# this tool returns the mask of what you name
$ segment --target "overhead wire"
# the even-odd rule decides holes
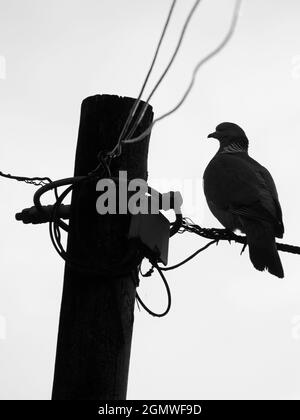
[[[219,53],[228,43],[232,37],[235,31],[237,24],[242,0],[236,0],[235,6],[229,29],[225,36],[219,45],[203,58],[198,62],[193,71],[191,80],[183,96],[179,102],[172,109],[155,119],[150,125],[143,133],[138,136],[134,138],[129,138],[124,140],[123,143],[127,144],[131,143],[135,143],[140,141],[150,134],[155,124],[160,121],[169,116],[178,110],[183,104],[187,98],[191,91],[195,83],[198,72],[201,67]]]
[[[150,100],[162,82],[169,71],[180,49],[191,19],[195,12],[201,1],[202,0],[196,0],[189,13],[185,21],[176,46],[174,51],[167,65],[162,74],[155,85],[147,99],[135,123],[127,137],[129,140],[134,133],[138,125],[139,125],[143,118],[147,108]]]
[[[121,132],[117,144],[114,149],[109,153],[112,157],[120,146],[120,144],[123,140],[123,136],[126,136],[126,132],[130,125],[137,110],[146,86],[151,74],[153,69],[160,50],[161,45],[164,38],[176,4],[177,0],[173,0],[164,25],[159,41],[155,50],[155,53],[145,79],[142,86],[138,96],[129,112],[129,114]]]

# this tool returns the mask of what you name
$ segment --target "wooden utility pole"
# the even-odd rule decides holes
[[[78,267],[66,263],[60,318],[52,400],[93,400],[126,399],[127,384],[134,313],[136,278],[133,271],[125,268],[117,278],[112,274],[103,274],[101,267],[108,265],[117,267],[129,250],[127,236],[130,220],[130,215],[108,215],[100,216],[96,211],[96,198],[100,194],[96,192],[96,180],[85,182],[75,187],[72,196],[67,251],[70,256],[78,262]],[[108,95],[97,95],[85,99],[82,104],[75,164],[75,176],[86,175],[98,165],[97,156],[100,150],[110,151],[114,147],[135,99]],[[140,142],[123,146],[121,156],[113,159],[111,166],[112,176],[117,176],[120,170],[127,171],[128,180],[135,178],[146,179],[149,137]],[[135,133],[137,135],[144,131],[153,120],[152,108],[149,106],[142,122]]]

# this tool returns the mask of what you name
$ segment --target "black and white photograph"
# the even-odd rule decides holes
[[[0,401],[81,401],[93,401],[92,415],[126,417],[164,415],[201,417],[211,414],[216,401],[300,400],[300,391],[300,45],[300,1],[291,0],[0,0],[0,228],[1,232],[0,297]],[[228,408],[221,415],[231,415]]]

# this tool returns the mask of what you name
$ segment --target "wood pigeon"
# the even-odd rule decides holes
[[[215,133],[208,134],[208,138],[215,138],[219,140],[220,146],[218,151],[206,168],[204,174],[204,191],[208,205],[211,211],[224,227],[233,231],[238,229],[247,235],[250,259],[256,269],[262,271],[266,269],[272,274],[280,278],[284,277],[283,269],[275,243],[275,237],[283,238],[284,229],[282,218],[282,213],[275,184],[269,171],[248,155],[248,140],[243,130],[237,124],[226,122],[217,125]]]

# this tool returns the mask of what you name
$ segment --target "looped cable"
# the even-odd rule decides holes
[[[136,298],[138,302],[143,308],[147,312],[154,317],[158,317],[160,318],[166,316],[170,310],[171,306],[171,292],[167,281],[161,269],[156,262],[151,262],[153,267],[157,270],[161,277],[165,286],[165,287],[167,294],[168,301],[166,309],[161,313],[157,313],[153,311],[148,307],[145,304],[142,300],[137,292],[136,293]]]

